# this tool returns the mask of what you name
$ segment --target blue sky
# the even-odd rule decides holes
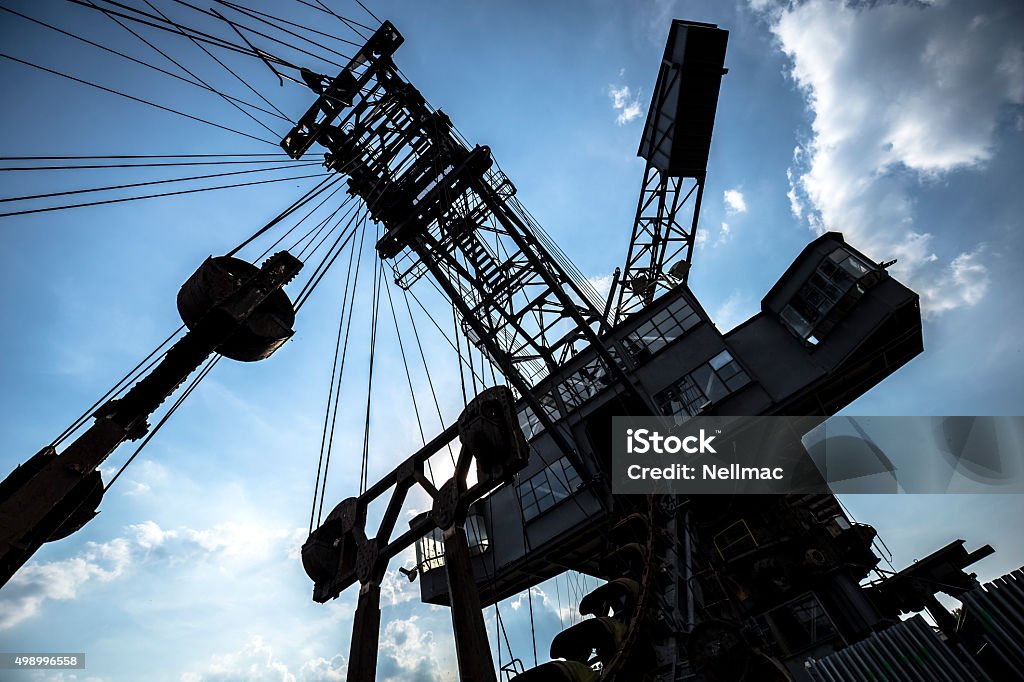
[[[926,352],[846,410],[852,414],[1020,414],[1024,409],[1022,240],[1024,140],[1024,7],[996,0],[973,2],[617,2],[374,2],[374,13],[393,21],[406,38],[396,61],[433,104],[447,112],[470,141],[490,145],[523,201],[586,275],[600,284],[624,258],[643,164],[634,154],[671,17],[719,23],[731,36],[691,285],[722,329],[756,312],[760,298],[818,229],[836,229],[875,259],[900,259],[892,272],[923,295]],[[296,554],[306,532],[343,278],[333,272],[300,315],[296,337],[269,361],[254,366],[223,361],[108,494],[99,517],[70,539],[46,546],[0,594],[0,639],[5,650],[85,651],[90,662],[85,673],[37,676],[57,680],[342,680],[355,594],[317,606]],[[5,473],[43,446],[179,324],[173,302],[178,286],[207,255],[225,252],[299,196],[315,179],[1,219],[0,304],[7,326],[0,340],[0,467]],[[271,146],[1,60],[5,99],[0,134],[5,155],[274,152]],[[843,500],[858,520],[877,526],[900,567],[955,538],[994,545],[998,553],[976,567],[985,580],[1024,564],[1017,526],[1024,510],[1020,496],[855,496]],[[268,133],[217,98],[4,13],[0,18],[1,51],[269,138]],[[448,611],[418,604],[416,587],[397,574],[395,561],[387,582],[379,680],[454,680]],[[376,377],[369,478],[381,475],[419,444],[401,363],[384,362]],[[365,392],[365,367],[347,376],[337,458],[327,488],[328,505],[356,492]],[[6,5],[156,63],[160,58],[102,15],[52,1]],[[185,174],[185,172],[3,173],[3,197]],[[446,423],[457,415],[462,401],[454,355],[439,336],[425,333],[425,350]],[[541,657],[582,582],[546,582],[533,596]],[[279,83],[261,62],[228,61],[283,111],[297,116],[313,101],[309,91]],[[252,95],[190,44],[172,35],[151,38],[200,74],[240,98]],[[532,663],[527,607],[521,597],[501,605],[515,654]],[[252,3],[329,31],[344,30],[335,20],[295,3]],[[367,20],[356,4],[336,1],[337,10]],[[357,323],[354,357],[366,349],[365,328]],[[184,21],[191,13],[162,1],[158,6]],[[380,353],[392,360],[398,348],[387,338]],[[128,452],[118,451],[104,468],[119,467]],[[422,372],[413,378],[421,396],[428,389]],[[424,426],[429,437],[440,425],[427,416]]]

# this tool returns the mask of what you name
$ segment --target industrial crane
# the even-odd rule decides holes
[[[348,175],[349,192],[361,196],[384,233],[376,245],[403,288],[428,275],[457,309],[468,337],[494,362],[514,390],[490,388],[470,403],[459,420],[364,493],[341,502],[311,534],[302,555],[317,601],[327,601],[358,582],[360,588],[349,660],[349,680],[373,679],[376,668],[380,587],[388,560],[416,541],[423,600],[450,606],[462,680],[496,680],[480,608],[569,568],[607,580],[580,603],[581,613],[594,616],[567,629],[551,643],[552,661],[516,677],[530,682],[612,679],[791,679],[803,669],[796,654],[862,638],[882,624],[896,622],[899,608],[858,585],[877,564],[872,527],[851,523],[831,494],[725,500],[610,495],[610,420],[612,415],[797,414],[825,419],[922,350],[918,297],[832,232],[812,243],[764,300],[763,312],[726,337],[715,328],[685,284],[694,242],[728,33],[713,25],[677,21],[672,25],[639,153],[648,161],[625,268],[602,313],[566,266],[540,242],[542,232],[516,200],[514,185],[494,167],[488,148],[463,143],[444,114],[431,108],[394,65],[393,54],[403,39],[387,21],[337,77],[310,76],[318,97],[281,144],[297,160],[316,143],[324,148],[326,166]],[[987,547],[969,554],[956,544],[941,550],[942,582],[963,593],[975,584],[961,569],[992,551]],[[424,478],[423,462],[457,437],[462,445],[454,476],[437,489]],[[432,509],[412,520],[410,530],[393,539],[398,512],[409,490],[418,484],[433,501]],[[377,530],[367,528],[367,507],[394,487]],[[467,485],[471,459],[477,462],[477,483]],[[690,224],[679,223],[683,205],[692,209]],[[932,591],[927,605],[942,618]],[[810,619],[813,634],[796,632]]]
[[[963,569],[992,551],[988,546],[969,552],[955,542],[902,572],[863,586],[877,563],[874,528],[850,520],[831,493],[743,498],[611,495],[610,421],[613,416],[800,415],[817,424],[884,379],[923,350],[918,296],[833,232],[810,243],[762,300],[761,312],[728,333],[720,332],[687,286],[729,33],[712,24],[673,21],[638,152],[646,163],[627,258],[604,302],[517,199],[515,186],[496,165],[488,147],[469,144],[402,74],[393,58],[404,37],[385,20],[335,76],[301,68],[300,77],[317,98],[279,144],[294,161],[320,146],[325,164],[382,230],[375,249],[404,290],[428,279],[454,307],[464,335],[505,379],[470,399],[460,417],[364,491],[337,504],[303,545],[302,559],[319,603],[360,585],[347,671],[350,682],[375,679],[382,579],[392,557],[414,545],[422,600],[450,606],[461,680],[497,680],[480,609],[571,568],[606,581],[579,603],[585,618],[554,638],[550,661],[516,675],[522,682],[620,680],[806,680],[805,658],[835,656],[883,628],[899,628],[899,613],[927,608],[948,639],[957,633],[935,593],[965,595],[978,585]],[[281,250],[258,267],[234,254],[207,260],[179,291],[177,307],[188,330],[124,396],[104,402],[93,414],[94,424],[59,453],[50,445],[0,483],[0,586],[45,542],[66,537],[94,516],[103,491],[97,468],[119,444],[146,436],[150,415],[212,354],[248,362],[267,358],[292,335],[296,307],[282,289],[303,267],[299,258]],[[953,679],[969,679],[966,667],[933,633],[907,628],[908,637]],[[458,451],[453,476],[440,486],[424,473],[428,459],[446,447]],[[398,530],[402,504],[417,486],[433,504]],[[368,507],[386,499],[381,522],[368,526]],[[311,192],[281,217],[320,194]]]

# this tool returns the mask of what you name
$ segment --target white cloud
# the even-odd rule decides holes
[[[259,636],[253,636],[239,651],[213,657],[202,672],[187,672],[181,677],[182,682],[297,682],[297,676],[290,672],[287,665],[274,657],[273,648]]]
[[[747,212],[747,206],[744,195],[737,189],[730,189],[724,191],[724,199],[727,215],[734,215],[741,214]]]
[[[559,620],[562,627],[567,627],[585,618],[579,611],[578,597],[589,592],[604,581],[599,581],[591,587],[588,576],[570,571],[554,578],[543,584],[547,589],[537,586],[532,587],[529,592],[524,591],[511,598],[509,605],[513,612],[527,611],[531,593],[533,598],[533,605],[535,612],[547,611]],[[564,595],[560,592],[558,581],[564,581]],[[557,597],[551,597],[552,588]],[[569,594],[576,596],[574,600]]]
[[[380,639],[378,670],[380,682],[435,682],[441,680],[441,670],[438,664],[439,657],[433,633],[420,627],[418,616],[414,615],[406,619],[393,620],[386,625]]]
[[[732,236],[731,228],[729,224],[722,221],[718,237],[714,243],[713,246],[717,247],[726,244],[731,240]]]
[[[609,274],[592,277],[588,277],[587,280],[599,295],[601,302],[606,301],[610,290],[613,279],[613,275]]]
[[[104,543],[89,542],[77,556],[52,562],[30,562],[17,572],[0,594],[0,630],[7,629],[38,613],[44,602],[73,600],[97,583],[109,583],[128,573],[132,566],[147,561],[179,564],[214,557],[218,563],[233,562],[249,567],[257,560],[282,557],[295,550],[296,539],[300,533],[305,538],[305,529],[287,529],[257,524],[224,523],[198,530],[190,528],[164,529],[152,520],[128,526],[126,535]],[[403,593],[401,601],[408,599]]]
[[[86,549],[77,556],[64,560],[41,563],[30,563],[19,570],[0,593],[0,630],[7,629],[36,614],[45,601],[63,601],[75,599],[82,588],[91,583],[105,583],[115,580],[125,573],[132,562],[132,546],[128,539],[118,538],[106,543],[87,543]]]
[[[159,488],[165,486],[169,477],[167,469],[161,464],[153,460],[142,460],[134,465],[119,481],[118,487],[123,495],[130,497],[144,497],[153,492],[154,486]],[[105,480],[109,480],[115,471],[100,470]]]
[[[787,193],[787,197],[790,203],[790,208],[793,215],[798,219],[804,218],[804,205],[800,198],[794,179],[792,168],[788,168],[786,172],[787,180],[790,188]],[[795,154],[799,151],[799,147],[794,153]]]
[[[707,231],[698,229],[695,235],[695,246],[698,248],[702,248],[706,245],[707,239]]]
[[[163,545],[166,541],[177,537],[177,532],[172,530],[165,530],[153,521],[149,520],[139,524],[130,525],[128,529],[135,533],[135,541],[138,546],[145,550],[154,549]]]
[[[974,305],[982,299],[989,285],[989,277],[987,269],[979,260],[984,247],[980,247],[973,252],[960,254],[936,277],[929,282],[920,292],[923,299],[928,301],[933,315],[967,305]]]
[[[757,312],[757,302],[740,290],[735,290],[730,295],[713,313],[711,317],[716,326],[724,332],[730,330],[738,324],[744,321]]]
[[[612,105],[613,109],[619,112],[615,122],[619,125],[624,125],[640,117],[642,111],[639,99],[639,95],[632,95],[630,88],[626,86],[617,87],[609,86],[608,94],[612,101]]]
[[[292,668],[261,635],[252,636],[239,650],[230,653],[212,656],[200,670],[186,672],[181,677],[181,682],[338,682],[346,680],[347,662],[345,656],[339,654],[331,658],[316,656],[305,661],[297,667],[297,672],[292,672]]]
[[[344,682],[347,678],[347,660],[340,654],[330,659],[319,657],[306,661],[300,669],[298,676],[300,680],[305,680],[321,682]]]
[[[122,494],[129,497],[136,497],[143,496],[151,492],[151,488],[148,484],[132,480],[124,481],[122,488]]]
[[[103,678],[81,673],[74,671],[59,671],[50,670],[46,671],[35,671],[29,672],[29,677],[24,679],[41,680],[48,682],[104,682]]]
[[[420,592],[418,586],[409,580],[407,576],[400,572],[397,568],[387,570],[381,583],[382,602],[393,606],[420,598]],[[411,570],[416,564],[415,547],[409,547],[396,557],[398,565]]]
[[[893,273],[921,292],[926,315],[977,303],[984,295],[989,277],[976,249],[939,259],[933,235],[916,227],[912,189],[958,170],[979,168],[993,157],[998,129],[1007,105],[1024,105],[1024,58],[1016,22],[1004,20],[1009,7],[994,0],[970,3],[937,2],[930,5],[902,2],[853,4],[820,0],[786,3],[751,2],[752,7],[765,13],[784,53],[791,59],[791,76],[804,93],[812,116],[810,140],[795,153],[789,197],[793,215],[804,218],[815,231],[841,230],[850,242],[876,259],[899,258]]]
[[[220,553],[228,556],[249,558],[266,557],[275,551],[283,540],[291,540],[291,531],[281,528],[269,528],[259,524],[243,524],[235,522],[229,522],[198,530],[185,528],[182,533],[183,542],[202,553]]]

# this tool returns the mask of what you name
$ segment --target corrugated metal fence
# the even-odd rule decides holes
[[[991,653],[1003,661],[1010,670],[1017,670],[1024,679],[1024,567],[963,595],[961,599],[965,609],[964,617],[975,619],[981,638]]]
[[[980,671],[970,668],[953,654],[952,650],[942,641],[920,616],[915,616],[873,635],[847,648],[820,659],[807,661],[806,666],[811,679],[821,682],[900,682],[912,680],[927,682],[942,680],[949,682],[973,682],[979,679]]]
[[[956,653],[919,615],[874,634],[847,648],[820,659],[809,659],[805,665],[811,679],[820,682],[901,682],[905,680],[964,682],[992,679],[961,646]],[[971,626],[962,631],[964,635],[971,634],[971,650],[984,653],[983,658],[1000,660],[1005,666],[1004,670],[1024,671],[1024,567],[962,595],[963,612],[961,622]]]

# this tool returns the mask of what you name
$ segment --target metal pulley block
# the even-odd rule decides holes
[[[365,508],[361,507],[357,498],[348,498],[337,505],[320,526],[312,532],[302,547],[301,554],[304,570],[314,582],[314,598],[321,603],[335,596],[336,582],[354,577],[359,571],[360,551],[367,542],[365,531]]]
[[[476,460],[478,481],[510,482],[515,473],[525,467],[529,458],[529,449],[515,413],[515,401],[511,390],[506,386],[495,386],[485,390],[472,400],[458,419],[459,437],[462,445]]]
[[[306,574],[316,583],[324,582],[331,579],[337,573],[340,561],[340,552],[338,546],[341,538],[332,535],[322,527],[313,531],[302,546],[301,551],[301,560]]]
[[[263,271],[259,267],[240,259],[229,256],[209,257],[182,286],[177,297],[177,305],[180,316],[191,331],[206,317],[219,308],[224,312],[222,304],[260,277]],[[295,312],[289,297],[279,286],[264,297],[241,322],[228,339],[216,348],[216,352],[231,359],[248,362],[266,359],[285,343],[294,333]],[[284,251],[271,257],[295,262],[282,262],[282,266],[297,271],[302,264]]]

